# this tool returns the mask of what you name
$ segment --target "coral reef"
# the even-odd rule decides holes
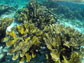
[[[73,28],[69,27],[65,27],[65,26],[59,24],[55,24],[57,21],[57,19],[55,19],[51,12],[44,6],[39,3],[32,1],[31,1],[27,4],[25,5],[27,6],[17,11],[15,15],[15,21],[19,22],[20,24],[13,28],[11,29],[13,30],[9,31],[6,32],[7,25],[8,27],[13,20],[11,17],[11,19],[9,18],[1,18],[0,29],[0,38],[1,36],[0,42],[2,39],[2,42],[6,44],[7,47],[9,47],[9,51],[8,51],[11,56],[12,56],[12,60],[19,60],[19,63],[36,63],[38,62],[34,62],[30,60],[37,59],[36,57],[39,57],[39,61],[41,56],[45,57],[42,59],[45,61],[44,63],[81,63],[80,58],[81,60],[82,56],[83,48],[80,49],[81,45],[84,45],[84,35],[78,31]],[[39,63],[43,63],[41,59],[41,62]],[[64,11],[64,8],[60,8],[63,9]],[[58,11],[61,12],[61,11],[62,10]],[[69,8],[65,9],[66,10]]]
[[[0,6],[0,16],[3,14],[8,14],[14,11],[15,9],[16,11],[17,6],[14,7],[7,4],[3,4],[1,5]]]
[[[44,40],[48,49],[50,50],[50,54],[46,55],[49,57],[50,55],[50,58],[48,58],[48,63],[55,63],[53,62],[58,63],[81,63],[80,59],[82,58],[80,50],[79,46],[80,47],[82,43],[83,45],[84,39],[83,40],[84,36],[84,35],[81,34],[81,33],[74,29],[69,27],[65,27],[61,25],[57,25],[53,24],[54,25],[51,25],[45,28],[44,31],[47,32],[43,35],[46,37],[43,37]]]
[[[36,26],[41,29],[43,29],[45,25],[47,25],[55,23],[56,21],[52,14],[51,14],[48,12],[46,7],[41,5],[40,3],[34,2],[31,1],[30,3],[26,4],[26,7],[17,11],[15,15],[16,21],[23,23],[34,23],[35,25]]]
[[[0,39],[1,37],[0,41],[5,35],[5,33],[8,26],[12,23],[14,19],[13,18],[9,18],[7,17],[5,18],[1,18],[0,23]]]
[[[37,54],[46,53],[44,54],[46,57],[46,63],[70,63],[72,62],[81,63],[80,59],[82,58],[82,52],[80,50],[81,43],[82,45],[84,41],[83,37],[84,39],[84,35],[79,32],[78,31],[74,29],[69,27],[65,27],[61,25],[53,24],[49,26],[44,26],[46,27],[42,30],[39,30],[38,27],[35,27],[34,24],[20,24],[22,25],[17,25],[14,30],[13,28],[11,32],[7,32],[7,38],[9,35],[9,39],[10,40],[6,41],[6,46],[10,46],[10,54],[13,54],[12,60],[15,60],[19,58],[19,62],[24,62],[26,58],[26,62],[30,62],[29,61],[37,56]]]
[[[3,61],[7,55],[8,49],[10,47],[6,47],[5,45],[6,44],[2,42],[4,38],[4,41],[7,41],[9,39],[7,38],[9,37],[5,38],[6,32],[7,27],[12,23],[14,19],[13,18],[9,18],[7,17],[5,18],[1,18],[0,21],[0,62],[4,62]]]
[[[83,12],[82,12],[84,8],[79,5],[80,6],[75,6],[75,4],[67,2],[52,2],[54,1],[50,2],[51,1],[48,2],[44,1],[43,5],[47,7],[49,10],[50,11],[54,13],[52,14],[61,15],[63,19],[64,18],[73,19],[83,20]],[[67,4],[68,4],[68,5],[67,6]]]
[[[30,61],[32,57],[33,59],[36,55],[36,52],[37,54],[39,50],[41,37],[42,31],[40,31],[36,26],[35,28],[34,24],[28,24],[30,25],[24,24],[25,25],[21,24],[23,25],[17,25],[15,28],[16,30],[16,34],[14,30],[14,29],[10,32],[7,32],[7,35],[11,36],[10,37],[8,41],[6,43],[7,46],[10,46],[10,52],[11,54],[14,53],[12,59],[13,60],[19,59],[17,58],[20,57],[20,62],[23,62],[25,59],[26,57],[26,62]]]
[[[58,18],[60,24],[67,26],[69,26],[73,27],[78,30],[82,33],[84,32],[84,28],[83,30],[84,25],[82,24],[84,24],[83,19],[84,21],[84,15],[83,10],[84,12],[84,6],[78,4],[74,4],[69,2],[46,2],[44,1],[43,5],[45,5],[47,7],[50,12],[52,12],[52,14]]]

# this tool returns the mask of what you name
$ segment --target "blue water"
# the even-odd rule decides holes
[[[54,3],[49,5],[45,5],[47,9],[48,8],[49,9],[56,8],[56,10],[55,11],[51,10],[48,11],[53,12],[51,13],[55,15],[53,16],[55,16],[60,19],[58,20],[62,22],[60,24],[67,26],[73,27],[79,31],[79,32],[84,34],[84,4],[83,4],[76,2],[68,2],[62,1],[60,2],[54,2]],[[31,0],[0,0],[0,5],[9,5],[9,7],[14,7],[15,8],[17,6],[16,10],[12,10],[12,12],[7,14],[8,13],[2,13],[4,14],[0,13],[0,20],[2,16],[3,18],[8,17],[14,17],[14,15],[16,12],[18,10],[25,7],[25,3],[26,4]],[[17,24],[19,23],[15,23],[13,22],[9,27],[8,25],[7,31],[10,31],[11,29],[11,27],[13,27]],[[36,1],[41,3],[42,4],[47,1],[43,0],[36,0]],[[81,63],[84,63],[84,58],[83,57],[81,61],[83,62]],[[11,59],[9,57],[6,58]],[[49,4],[48,2],[47,4]],[[84,47],[83,45],[82,47]]]

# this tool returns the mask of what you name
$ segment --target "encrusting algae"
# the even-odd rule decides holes
[[[10,32],[6,32],[6,36],[3,40],[6,44],[6,46],[10,46],[9,52],[13,55],[12,60],[16,60],[19,59],[19,63],[24,63],[26,60],[26,63],[30,63],[30,61],[36,57],[37,57],[37,54],[41,55],[43,52],[44,54],[46,58],[46,59],[45,63],[81,63],[80,59],[81,59],[82,56],[80,48],[81,44],[84,44],[83,41],[84,43],[84,35],[78,31],[73,28],[69,27],[66,27],[62,25],[56,24],[55,25],[55,20],[53,16],[51,15],[53,14],[48,13],[48,9],[47,11],[45,11],[46,7],[45,6],[41,6],[41,5],[42,4],[38,3],[32,1],[28,3],[26,7],[16,12],[15,19],[17,21],[21,23],[22,24],[18,25],[11,30]],[[37,8],[36,7],[37,4]],[[37,9],[37,11],[35,10]]]

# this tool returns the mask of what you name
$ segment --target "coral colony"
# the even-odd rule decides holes
[[[12,54],[12,60],[14,60],[14,61],[18,59],[19,59],[19,63],[24,63],[26,60],[26,63],[30,63],[31,60],[36,58],[39,53],[41,56],[42,52],[45,56],[46,60],[44,63],[81,63],[82,53],[83,50],[80,50],[81,43],[82,45],[84,41],[84,35],[78,31],[71,27],[66,27],[62,25],[58,24],[56,24],[57,20],[58,19],[54,18],[52,14],[47,10],[46,10],[47,8],[39,3],[33,2],[35,1],[31,1],[27,4],[25,5],[27,6],[17,11],[15,15],[14,18],[11,18],[5,17],[7,18],[1,18],[0,27],[0,39],[1,43],[5,43],[8,48],[9,46],[9,52],[11,56]],[[9,31],[5,32],[7,27],[13,22],[14,19],[15,18],[16,23],[17,22],[21,24],[19,24],[13,28]],[[32,63],[34,63],[33,61]]]

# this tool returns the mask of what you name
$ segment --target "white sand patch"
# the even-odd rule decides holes
[[[6,31],[12,31],[10,30],[18,24],[14,22],[13,21],[11,25],[7,27]]]

